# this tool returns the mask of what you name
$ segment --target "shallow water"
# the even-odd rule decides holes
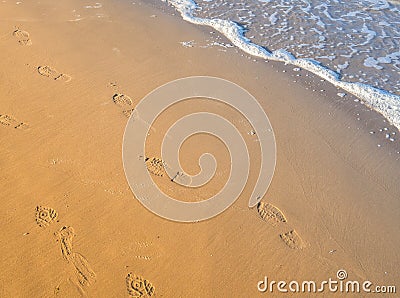
[[[195,24],[211,26],[223,34],[236,46],[249,54],[266,59],[280,61],[302,67],[317,74],[337,86],[357,96],[370,106],[382,114],[393,124],[400,128],[400,5],[398,1],[389,2],[376,0],[348,1],[326,0],[322,2],[311,0],[278,1],[262,0],[235,0],[231,1],[215,0],[169,0],[168,2],[179,12],[184,19]]]
[[[351,82],[362,82],[391,92],[400,95],[400,15],[399,4],[391,4],[385,1],[337,1],[333,0],[317,1],[295,0],[287,1],[283,0],[275,1],[264,0],[254,1],[232,1],[216,0],[210,1],[198,0],[195,15],[203,18],[212,19],[216,18],[234,21],[242,25],[248,31],[244,34],[253,42],[265,47],[271,51],[282,49],[289,52],[298,58],[312,58],[340,74],[343,80]]]

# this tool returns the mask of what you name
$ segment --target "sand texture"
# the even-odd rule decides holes
[[[335,277],[338,269],[345,269],[351,279],[386,285],[396,284],[400,279],[399,230],[400,209],[399,142],[384,142],[384,135],[368,133],[388,125],[381,116],[354,100],[353,96],[339,97],[337,89],[312,76],[294,81],[296,74],[291,67],[271,62],[254,61],[233,48],[183,46],[182,42],[195,40],[197,44],[206,44],[212,29],[193,26],[146,3],[103,0],[100,7],[80,1],[24,1],[21,5],[8,0],[0,4],[0,226],[0,297],[253,297],[274,295],[258,293],[257,282],[267,277],[277,280],[324,280]],[[189,101],[171,109],[157,120],[146,143],[146,156],[142,157],[152,178],[167,193],[187,201],[201,200],[218,192],[229,174],[229,160],[224,143],[206,135],[191,138],[182,146],[181,159],[188,172],[195,174],[199,169],[197,162],[202,153],[211,151],[219,162],[215,178],[202,189],[186,190],[165,174],[166,165],[161,157],[161,138],[171,124],[187,112],[213,111],[231,120],[243,134],[251,156],[250,180],[236,203],[219,216],[199,223],[179,223],[162,219],[146,209],[135,198],[126,180],[122,164],[122,139],[126,123],[140,100],[153,89],[172,80],[193,75],[217,76],[232,81],[247,89],[260,103],[268,115],[274,129],[277,145],[277,166],[271,186],[260,204],[249,210],[247,204],[258,175],[260,153],[249,125],[236,110],[205,100]]]

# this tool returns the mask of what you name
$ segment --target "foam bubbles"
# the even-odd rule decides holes
[[[250,55],[264,59],[284,62],[309,71],[362,100],[365,104],[379,112],[400,130],[400,95],[400,81],[398,77],[400,66],[400,52],[387,53],[387,48],[398,49],[400,41],[390,36],[400,36],[399,9],[382,0],[350,1],[337,1],[329,0],[322,4],[318,1],[295,0],[290,2],[284,1],[248,1],[228,2],[220,0],[209,2],[199,1],[201,7],[191,0],[170,0],[167,2],[175,7],[184,20],[200,25],[210,26],[227,37],[233,45]],[[282,46],[274,50],[268,50],[272,44]],[[317,61],[315,57],[319,57],[324,60],[324,65]],[[381,90],[385,87],[393,93]],[[387,69],[384,74],[379,73]],[[247,36],[251,36],[251,40]]]

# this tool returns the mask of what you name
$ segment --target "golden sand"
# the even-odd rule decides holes
[[[211,29],[198,28],[140,2],[123,4],[118,1],[104,0],[100,8],[86,9],[81,1],[25,1],[18,5],[10,1],[0,3],[0,175],[1,230],[0,245],[0,297],[138,297],[142,296],[181,297],[258,297],[257,282],[267,277],[276,280],[324,280],[335,277],[338,269],[345,269],[352,280],[371,280],[374,284],[389,285],[397,283],[400,277],[399,234],[400,203],[399,162],[393,147],[377,148],[378,139],[367,132],[383,118],[361,105],[355,106],[350,96],[347,103],[336,96],[337,90],[329,85],[324,86],[325,92],[313,92],[305,88],[314,82],[293,82],[291,68],[273,63],[255,62],[233,49],[185,47],[179,42],[194,40],[199,44],[206,44]],[[247,203],[256,179],[257,162],[252,165],[249,183],[236,203],[224,213],[212,219],[192,224],[177,223],[160,218],[143,207],[134,197],[125,179],[121,155],[122,139],[127,119],[143,96],[165,82],[192,75],[207,75],[225,78],[245,88],[257,98],[267,113],[274,129],[277,143],[277,168],[270,188],[259,206],[249,209]],[[202,148],[193,140],[184,145],[182,158],[190,171],[196,172],[198,155],[209,149],[222,161],[219,175],[206,191],[189,195],[183,190],[173,190],[174,183],[161,175],[160,138],[170,120],[159,118],[157,133],[149,138],[148,167],[154,178],[165,190],[183,197],[202,199],[201,195],[215,193],[228,175],[224,170],[229,161],[220,142],[204,137]],[[235,120],[240,117],[228,109],[210,107]],[[355,110],[373,120],[357,121],[354,116]],[[191,108],[189,104],[169,113],[176,116]],[[251,150],[257,161],[257,149]],[[287,69],[285,74],[276,70]]]

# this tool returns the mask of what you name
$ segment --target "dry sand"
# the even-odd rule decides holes
[[[345,269],[352,280],[371,280],[374,284],[395,285],[400,276],[400,235],[398,231],[400,218],[399,145],[384,140],[384,134],[368,134],[387,125],[381,116],[353,100],[351,96],[340,98],[337,90],[310,75],[300,81],[291,67],[250,59],[235,50],[213,46],[205,48],[181,46],[180,42],[194,40],[199,44],[207,44],[211,29],[195,27],[146,4],[104,0],[100,8],[83,8],[94,3],[76,1],[25,1],[19,4],[8,0],[0,4],[0,200],[1,207],[0,268],[0,297],[7,297],[121,297],[138,296],[137,287],[145,294],[163,297],[249,297],[283,295],[257,292],[257,282],[267,276],[271,280],[324,280],[335,277],[338,269]],[[125,179],[121,156],[122,137],[129,112],[149,92],[168,81],[192,75],[207,75],[225,78],[243,86],[258,99],[270,118],[277,140],[277,167],[271,186],[258,209],[247,209],[257,166],[257,150],[253,149],[255,164],[248,185],[236,203],[221,215],[201,223],[185,224],[164,220],[145,209],[134,197]],[[215,192],[227,176],[223,167],[227,162],[221,143],[202,135],[201,143],[209,143],[209,149],[222,159],[219,178],[206,191],[193,194],[193,199]],[[198,146],[198,141],[191,141],[184,145],[183,158],[194,172],[197,166],[195,162],[205,146]],[[159,158],[159,139],[169,120],[160,118],[157,134],[149,138],[149,156]],[[174,186],[168,179],[153,175],[166,190]],[[236,120],[238,115],[217,106],[213,108]],[[183,111],[191,111],[191,105],[170,112],[176,117]]]

